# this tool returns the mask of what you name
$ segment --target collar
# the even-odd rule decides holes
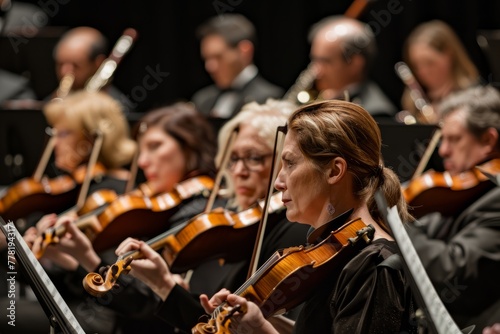
[[[258,73],[258,69],[257,68],[254,64],[250,64],[241,71],[238,75],[233,81],[231,85],[231,88],[235,89],[239,89],[243,88],[246,84],[256,77]]]

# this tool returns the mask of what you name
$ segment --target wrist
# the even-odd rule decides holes
[[[153,289],[158,296],[164,301],[167,299],[170,293],[173,289],[175,287],[176,283],[171,274],[165,274],[162,279],[160,283],[156,288],[157,289]]]
[[[101,260],[99,256],[91,249],[85,254],[84,255],[80,262],[80,264],[87,272],[91,272],[97,268],[97,270],[100,264],[101,264]]]

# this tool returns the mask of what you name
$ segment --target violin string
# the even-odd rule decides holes
[[[150,246],[157,242],[162,240],[163,239],[168,236],[176,233],[186,226],[189,222],[184,222],[173,228],[172,228],[165,232],[147,241],[146,243]],[[139,250],[135,250],[124,254],[119,257],[119,259],[123,259],[128,257],[136,253]]]
[[[239,295],[243,292],[251,285],[255,282],[256,278],[259,278],[264,271],[266,270],[280,258],[280,256],[279,252],[275,252],[258,270],[256,270],[254,274],[239,288],[234,292],[234,294]],[[226,303],[227,302],[222,302],[212,313],[212,318],[216,318]]]

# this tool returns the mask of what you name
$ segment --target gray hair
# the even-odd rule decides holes
[[[500,94],[493,86],[476,86],[471,88],[453,93],[440,104],[438,110],[441,118],[446,116],[455,111],[460,110],[466,114],[465,124],[471,133],[478,138],[489,128],[495,128],[500,134]]]
[[[258,130],[259,137],[263,139],[270,148],[274,146],[276,131],[277,127],[285,125],[289,115],[296,109],[296,105],[290,102],[272,99],[268,99],[265,104],[260,104],[253,102],[247,104],[242,107],[241,111],[237,114],[224,125],[219,132],[218,138],[218,142],[220,149],[216,158],[216,165],[220,166],[223,152],[222,149],[227,142],[232,132],[242,124],[248,124]]]
[[[271,150],[274,146],[277,129],[277,127],[286,125],[288,118],[293,112],[297,108],[296,105],[288,101],[275,100],[270,98],[263,105],[256,102],[249,103],[243,106],[240,112],[227,122],[224,125],[219,132],[218,139],[218,145],[219,149],[215,160],[217,168],[223,169],[223,173],[227,186],[227,196],[233,196],[234,188],[225,165],[221,166],[225,146],[233,132],[242,124],[249,125],[258,130],[258,136],[263,139]]]

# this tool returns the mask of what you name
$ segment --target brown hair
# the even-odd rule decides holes
[[[186,158],[186,178],[201,175],[215,176],[215,166],[214,159],[216,152],[216,143],[212,128],[210,124],[203,115],[199,113],[191,103],[183,103],[179,102],[170,106],[162,107],[151,111],[140,120],[134,130],[135,137],[139,138],[149,127],[158,127],[178,142],[183,151]]]
[[[359,105],[345,101],[335,100],[328,100],[307,105],[295,111],[290,118],[288,124],[288,131],[292,131],[296,134],[298,147],[307,159],[321,172],[334,157],[342,157],[347,162],[348,170],[354,177],[354,186],[355,196],[366,201],[372,216],[389,233],[389,229],[385,224],[374,200],[374,192],[381,187],[390,207],[397,205],[402,221],[409,221],[411,217],[407,210],[407,205],[402,194],[398,177],[392,170],[383,166],[381,151],[381,136],[379,128],[370,114]]]
[[[418,43],[424,43],[440,53],[449,53],[452,61],[452,70],[453,80],[456,86],[454,89],[459,90],[467,88],[479,82],[479,74],[477,68],[471,60],[461,41],[451,27],[444,22],[439,20],[433,20],[419,25],[412,32],[408,37],[405,43],[403,58],[411,69],[412,65],[409,55],[409,49],[411,45]],[[413,104],[408,90],[405,90],[402,103],[404,108],[409,108]]]

